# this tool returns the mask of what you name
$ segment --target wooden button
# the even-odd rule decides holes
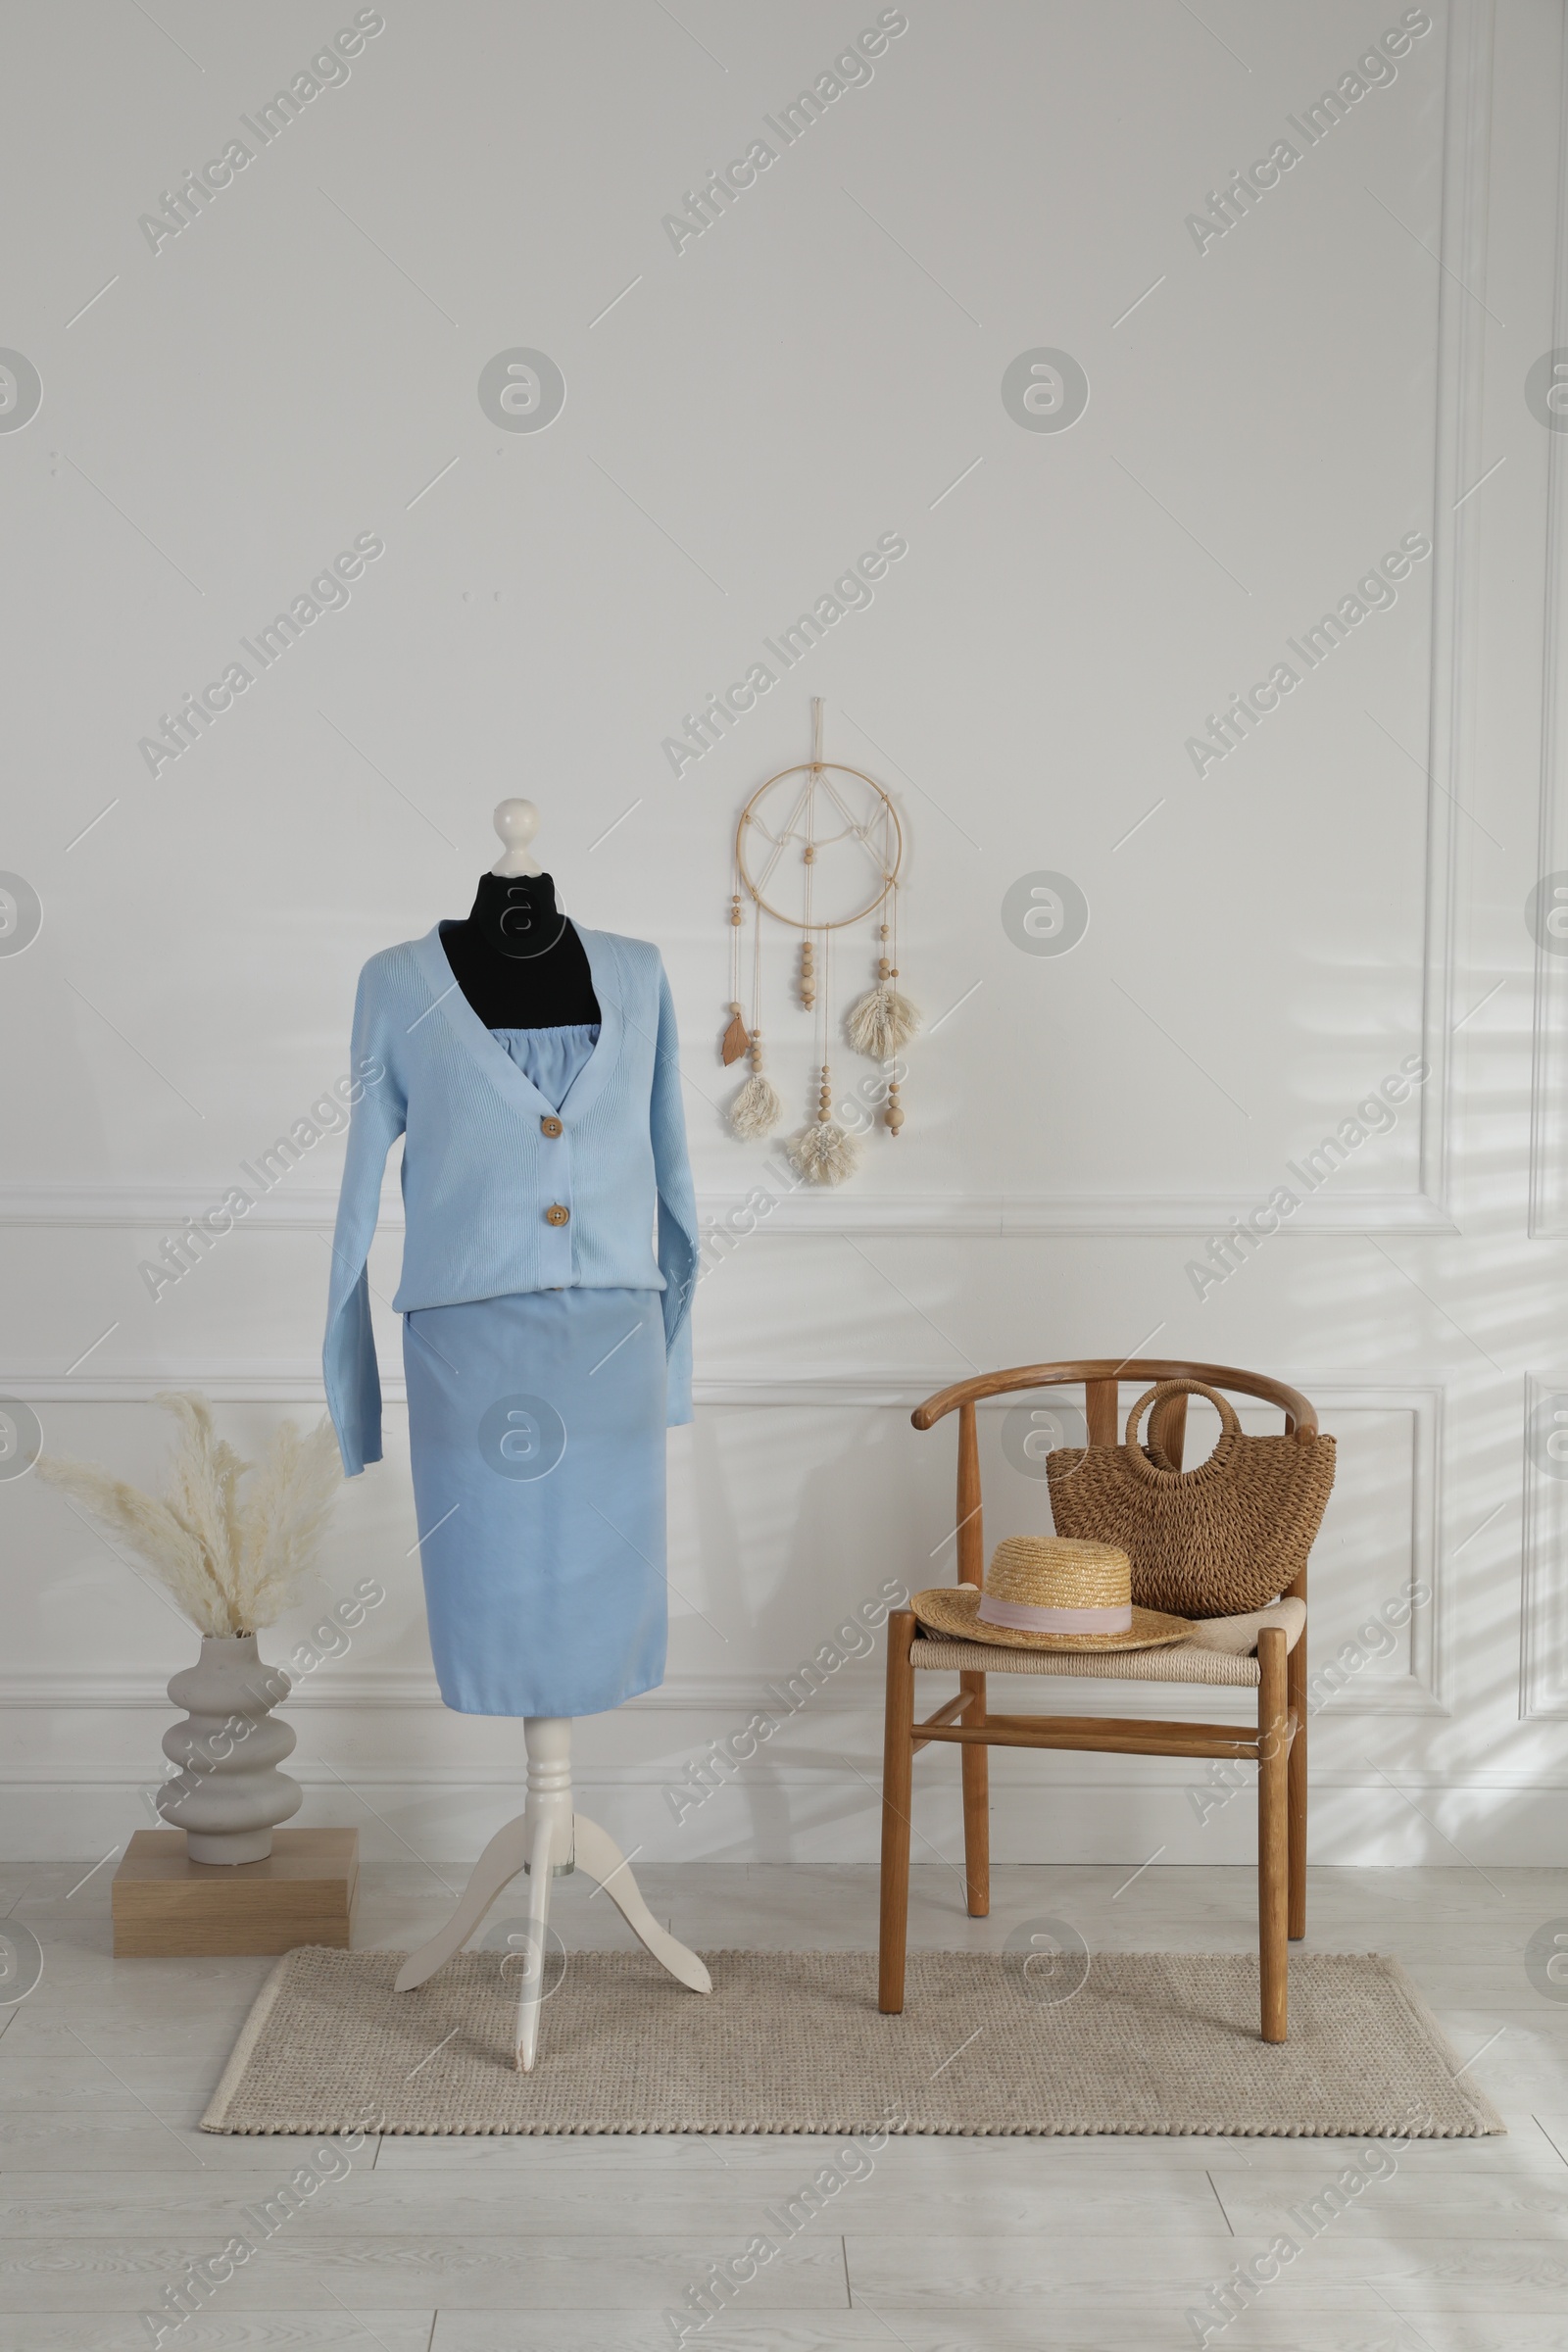
[[[551,1206],[545,1212],[547,1222],[555,1227],[563,1227],[568,1223],[570,1215],[569,1208],[558,1203]]]
[[[559,1138],[564,1132],[563,1123],[560,1118],[552,1115],[543,1117],[540,1122],[541,1133],[547,1138],[554,1139]]]

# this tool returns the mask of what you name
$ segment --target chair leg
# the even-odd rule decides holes
[[[1295,1724],[1288,1768],[1289,1855],[1289,1939],[1302,1939],[1306,1932],[1307,1786],[1307,1664],[1306,1642],[1304,1632],[1288,1657],[1288,1697]]]
[[[1288,1783],[1290,1750],[1286,1641],[1282,1628],[1265,1628],[1259,1639],[1259,1904],[1261,2036],[1265,2042],[1283,2042],[1287,2037],[1289,1829]]]
[[[889,1615],[881,1846],[881,1896],[879,1941],[879,2010],[899,2014],[904,2008],[910,1843],[913,1746],[914,1674],[909,1655],[916,1621],[911,1610],[898,1610]]]
[[[982,1744],[966,1744],[960,1749],[967,1910],[970,1917],[985,1918],[990,1912],[989,1857],[989,1750]],[[971,1696],[962,1720],[966,1727],[983,1725],[986,1713],[986,1676],[981,1673],[960,1675],[960,1690]]]

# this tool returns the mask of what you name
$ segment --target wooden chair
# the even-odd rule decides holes
[[[924,1635],[909,1609],[889,1617],[882,1834],[879,2008],[893,2014],[904,2007],[913,1755],[932,1741],[960,1746],[967,1907],[972,1918],[990,1913],[988,1750],[991,1745],[1255,1761],[1259,1768],[1259,1912],[1261,2037],[1273,2043],[1287,2038],[1288,1941],[1305,1935],[1306,1758],[1306,1647],[1303,1609],[1285,1611],[1296,1633],[1277,1623],[1259,1631],[1255,1656],[1239,1656],[1185,1643],[1163,1650],[1043,1656],[1038,1652]],[[910,1417],[920,1431],[957,1410],[956,1582],[984,1585],[982,1505],[976,1401],[1001,1394],[1083,1383],[1090,1444],[1119,1444],[1119,1382],[1149,1384],[1185,1378],[1264,1400],[1283,1409],[1287,1432],[1304,1443],[1318,1433],[1314,1408],[1300,1393],[1271,1378],[1226,1367],[1181,1361],[1102,1359],[1016,1367],[966,1380],[928,1397]],[[1005,1671],[1140,1682],[1198,1682],[1257,1690],[1257,1725],[987,1712],[987,1674]],[[1178,1469],[1183,1461],[1187,1395],[1165,1400],[1150,1425],[1150,1439]],[[915,1674],[923,1668],[959,1673],[959,1693],[922,1721],[915,1720]],[[1304,1569],[1288,1596],[1305,1604]]]

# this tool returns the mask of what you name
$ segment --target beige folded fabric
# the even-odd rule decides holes
[[[1286,1597],[1275,1601],[1262,1610],[1237,1615],[1193,1621],[1190,1642],[1195,1646],[1246,1657],[1255,1652],[1260,1632],[1267,1627],[1282,1626],[1287,1634],[1287,1648],[1293,1650],[1306,1624],[1306,1603],[1298,1597]]]

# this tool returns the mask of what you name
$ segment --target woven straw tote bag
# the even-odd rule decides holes
[[[1055,1531],[1063,1537],[1119,1545],[1131,1558],[1133,1598],[1139,1606],[1194,1618],[1251,1612],[1288,1591],[1305,1561],[1327,1504],[1335,1472],[1335,1441],[1321,1435],[1304,1442],[1287,1435],[1260,1437],[1245,1434],[1229,1398],[1199,1381],[1180,1379],[1151,1388],[1129,1411],[1124,1445],[1053,1449],[1046,1461]],[[1175,1470],[1158,1448],[1139,1443],[1138,1426],[1150,1404],[1181,1392],[1202,1395],[1216,1407],[1222,1432],[1209,1457],[1192,1470]]]

